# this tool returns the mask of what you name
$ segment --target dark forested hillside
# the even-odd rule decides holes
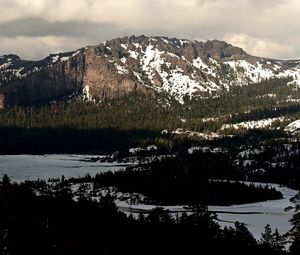
[[[72,191],[63,183],[59,183],[55,189],[39,195],[35,194],[34,190],[35,184],[28,182],[20,184],[11,184],[7,178],[3,178],[0,188],[0,254],[7,254],[103,254],[183,254],[187,253],[214,254],[287,254],[284,248],[286,237],[272,232],[268,227],[260,241],[256,240],[242,223],[236,223],[234,227],[222,229],[215,221],[216,215],[209,212],[205,206],[198,205],[193,207],[194,213],[174,216],[162,208],[153,209],[147,216],[141,215],[137,218],[129,217],[118,211],[111,196],[103,196],[98,201],[92,200],[85,196],[77,202],[71,199]],[[291,254],[298,254],[297,241],[293,241],[293,249]],[[296,233],[291,237],[296,237]]]
[[[127,193],[125,192],[144,194],[148,199],[148,203],[164,205],[196,204],[219,205],[224,205],[248,203],[282,198],[282,194],[274,189],[267,187],[257,187],[253,185],[246,185],[235,180],[245,179],[244,173],[233,166],[228,157],[222,154],[202,153],[196,153],[192,155],[181,156],[174,158],[167,158],[150,163],[130,170],[111,173],[96,174],[95,178],[87,178],[75,179],[74,182],[88,182],[93,181],[97,187],[116,187],[120,192]],[[221,181],[223,180],[234,180],[232,181]]]
[[[169,148],[179,143],[198,144],[207,136],[220,137],[230,135],[246,135],[253,131],[242,128],[237,129],[231,127],[234,123],[272,118],[276,120],[266,129],[266,137],[268,132],[281,137],[285,135],[279,132],[290,122],[300,117],[300,107],[297,100],[299,92],[290,87],[285,86],[289,79],[277,79],[242,87],[233,87],[231,91],[218,98],[187,100],[183,105],[165,95],[150,98],[138,93],[130,94],[120,99],[106,100],[96,103],[87,101],[77,97],[44,105],[28,107],[17,107],[0,111],[0,153],[45,153],[58,152],[95,153],[103,151],[121,150],[136,146],[143,146],[154,144]]]

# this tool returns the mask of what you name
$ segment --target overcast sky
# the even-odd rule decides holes
[[[300,0],[295,0],[0,0],[0,54],[15,53],[26,59],[37,59],[42,58],[51,53],[73,50],[84,46],[97,44],[106,40],[127,35],[162,35],[166,36],[200,40],[217,39],[224,40],[234,45],[241,47],[249,53],[257,56],[287,59],[300,57]]]

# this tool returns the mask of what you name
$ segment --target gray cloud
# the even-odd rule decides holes
[[[82,46],[96,44],[105,40],[132,34],[161,35],[191,39],[221,39],[242,47],[251,54],[277,58],[300,58],[300,35],[298,27],[298,19],[300,12],[300,2],[296,0],[165,0],[66,0],[0,0],[0,55],[10,52],[16,52],[28,58],[40,58],[52,52],[75,49]]]
[[[41,18],[24,18],[26,19],[21,19],[10,22],[0,24],[0,36],[8,37],[23,36],[27,36],[31,37],[36,36],[47,36],[51,35],[58,36],[66,36],[85,37],[89,37],[108,31],[116,30],[117,28],[115,24],[109,23],[95,23],[86,21],[80,22],[82,21],[50,22]]]

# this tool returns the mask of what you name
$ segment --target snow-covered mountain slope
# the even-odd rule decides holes
[[[56,63],[60,61],[65,61],[72,57],[77,52],[71,52],[69,53],[52,54],[42,60],[38,61],[31,61],[21,60],[19,56],[12,54],[8,55],[0,56],[0,86],[3,85],[8,84],[16,80],[26,78],[31,75],[35,73],[41,72],[41,71],[51,67]]]
[[[164,37],[150,37],[137,37],[123,38],[105,42],[95,47],[98,56],[103,58],[116,70],[118,74],[125,76],[131,76],[136,82],[152,88],[159,92],[163,91],[173,96],[182,103],[185,96],[191,97],[195,96],[208,97],[221,95],[223,91],[227,91],[234,85],[239,86],[246,85],[250,83],[257,83],[267,79],[289,77],[292,79],[287,85],[291,85],[300,86],[300,61],[284,61],[260,58],[249,55],[241,49],[230,45],[225,42],[217,41],[200,42],[194,41],[175,39],[171,39]]]
[[[53,54],[40,61],[29,61],[21,60],[17,55],[7,55],[0,57],[0,109],[10,107],[16,105],[24,105],[48,102],[58,98],[62,98],[78,92],[82,92],[84,65],[84,50],[82,49],[75,52],[55,54]]]
[[[300,130],[300,120],[296,120],[285,127],[284,131],[291,133],[299,132]]]
[[[24,91],[21,83],[23,79],[25,85],[39,82],[47,84],[52,88],[56,86],[62,89],[66,86],[60,86],[60,82],[67,82],[69,89],[63,93],[88,91],[88,99],[94,99],[113,98],[123,96],[134,91],[140,91],[152,96],[156,93],[165,93],[175,98],[183,104],[185,98],[200,97],[216,97],[229,90],[233,86],[242,86],[268,79],[291,77],[286,86],[300,87],[300,61],[287,61],[268,59],[251,56],[241,49],[221,41],[212,41],[202,42],[163,37],[130,36],[107,41],[95,46],[90,46],[75,52],[52,55],[40,61],[24,61],[14,55],[0,56],[0,86],[6,85],[5,92],[0,88],[0,94],[4,95],[8,105],[21,103],[25,100],[15,100],[9,94],[12,90],[15,95]],[[29,98],[33,92],[31,88],[26,91]],[[23,89],[13,89],[14,86],[19,86]],[[56,91],[55,96],[61,95]]]

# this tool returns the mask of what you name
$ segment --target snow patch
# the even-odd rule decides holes
[[[212,117],[208,118],[210,117],[206,118],[202,118],[202,122],[207,122],[214,121],[218,121],[218,118]]]
[[[167,39],[163,38],[161,38],[164,43],[169,44],[170,43]]]
[[[5,63],[1,65],[0,66],[0,70],[4,70],[10,67],[11,65],[12,67],[12,63],[10,62],[6,62],[8,63]]]
[[[285,132],[293,133],[297,131],[299,131],[300,127],[300,120],[297,120],[293,122],[286,126],[284,129]]]
[[[139,54],[139,53],[135,51],[128,50],[129,53],[131,58],[136,59],[137,61]]]
[[[182,128],[178,128],[170,133],[180,135],[186,135],[190,137],[193,136],[197,136],[201,138],[210,140],[222,137],[219,134],[215,133],[202,133],[194,131],[186,130],[185,130]]]
[[[82,51],[79,50],[77,51],[71,55],[73,56],[71,57],[74,57],[80,53]]]
[[[59,55],[57,55],[52,57],[51,56],[51,61],[52,63],[56,63],[59,59]]]
[[[300,68],[298,67],[292,68],[285,70],[282,69],[282,63],[278,62],[277,64],[273,64],[272,67],[265,68],[262,63],[258,61],[254,65],[245,60],[235,60],[233,61],[224,62],[227,64],[233,69],[237,76],[238,81],[240,85],[247,85],[248,82],[258,83],[264,80],[275,78],[284,78],[291,77],[293,80],[286,85],[291,85],[300,86]],[[268,65],[272,64],[271,62],[267,62]]]
[[[60,60],[61,61],[63,62],[68,60],[70,57],[61,57]]]
[[[258,129],[265,128],[270,126],[276,121],[280,121],[280,122],[284,121],[284,117],[280,117],[276,118],[273,118],[265,119],[254,121],[247,121],[234,124],[224,124],[221,128],[221,130],[223,130],[231,128],[237,129],[241,128],[252,129]]]
[[[126,51],[128,47],[128,44],[121,44],[121,47],[125,49]]]
[[[186,44],[190,42],[187,40],[180,39],[179,41],[182,47],[185,43]]]
[[[124,74],[122,75],[127,74],[130,72],[125,68],[126,67],[121,66],[116,63],[114,63],[118,73],[120,74]]]
[[[88,85],[86,85],[83,89],[83,91],[82,91],[84,99],[88,101],[93,101],[93,99],[90,93],[90,89]]]
[[[125,64],[127,61],[128,60],[124,57],[122,57],[121,60],[121,62]]]

